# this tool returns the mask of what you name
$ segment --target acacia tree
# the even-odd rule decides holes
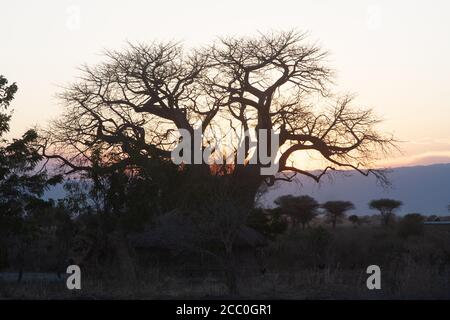
[[[340,222],[340,220],[344,217],[346,212],[355,208],[353,204],[354,203],[352,203],[348,201],[329,201],[325,203],[321,206],[326,210],[326,215],[328,219],[332,224],[333,230],[336,226],[336,223]]]
[[[68,87],[61,95],[65,110],[64,115],[51,126],[42,142],[43,155],[61,163],[68,173],[93,170],[93,154],[98,153],[96,168],[100,172],[119,169],[133,172],[141,170],[143,163],[150,161],[171,161],[171,152],[180,141],[179,129],[187,130],[192,136],[192,152],[195,148],[194,131],[196,125],[202,129],[201,150],[220,145],[231,131],[254,129],[274,130],[279,133],[280,147],[278,151],[279,166],[277,175],[264,176],[259,173],[264,164],[236,164],[211,171],[211,158],[199,165],[180,164],[180,170],[189,173],[185,176],[196,179],[204,175],[220,175],[236,192],[247,208],[252,207],[257,193],[264,181],[270,186],[277,180],[291,181],[297,173],[318,181],[326,174],[338,168],[353,169],[365,175],[373,174],[383,182],[387,182],[383,172],[372,168],[375,158],[393,145],[393,139],[378,132],[375,127],[379,121],[371,110],[352,107],[350,96],[337,97],[329,91],[332,70],[325,65],[326,52],[307,42],[306,34],[294,32],[281,32],[253,37],[223,38],[209,47],[185,52],[178,43],[130,44],[125,51],[107,51],[105,62],[93,67],[84,67],[78,82]],[[321,172],[311,172],[292,162],[298,152],[316,152],[325,163]],[[247,136],[244,140],[246,160],[250,159],[252,152],[250,140]],[[239,141],[234,141],[230,147],[236,159]],[[265,143],[271,146],[270,135]],[[256,131],[258,141],[260,133]]]
[[[382,198],[384,199],[372,200],[369,204],[370,209],[375,209],[379,211],[381,215],[382,219],[382,222],[386,227],[392,219],[394,215],[394,211],[400,207],[404,204],[400,201],[392,199],[388,199]]]
[[[315,199],[311,197],[306,195],[302,196],[285,195],[280,197],[274,201],[279,207],[282,213],[287,214],[292,220],[294,226],[298,226],[301,222],[303,230],[307,224],[309,224],[318,213],[317,209],[321,206]]]

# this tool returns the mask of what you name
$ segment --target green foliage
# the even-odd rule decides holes
[[[45,171],[36,172],[35,168],[42,159],[35,144],[37,137],[37,133],[33,130],[29,130],[19,139],[15,139],[10,143],[4,140],[0,141],[0,227],[5,234],[17,229],[21,219],[27,214],[27,207],[30,203],[40,197],[48,186],[59,182],[59,178],[48,179],[47,175]],[[0,76],[0,136],[9,130],[9,126],[10,116],[5,113],[17,90],[17,86],[14,84],[8,86],[8,81],[2,76]]]
[[[17,85],[14,83],[8,86],[8,80],[4,76],[0,75],[0,137],[5,133],[9,131],[9,123],[11,116],[5,112],[11,101],[13,100],[14,96],[18,89]]]
[[[0,75],[0,106],[4,106],[5,107],[9,106],[9,103],[13,100],[14,96],[18,89],[17,85],[14,83],[8,86],[8,81],[4,76]]]
[[[46,188],[59,182],[62,177],[56,176],[49,179],[45,171],[35,170],[42,158],[36,146],[37,134],[34,130],[27,130],[20,139],[13,139],[11,143],[1,137],[10,130],[9,123],[11,119],[8,108],[18,88],[16,84],[8,85],[7,79],[0,75],[0,243],[5,244],[13,234],[22,247],[41,230],[41,226],[36,225],[32,217],[36,212],[52,206],[51,203],[40,199]],[[13,245],[8,245],[1,255],[4,257],[7,251],[15,250]]]

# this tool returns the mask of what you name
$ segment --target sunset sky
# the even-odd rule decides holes
[[[330,52],[329,63],[336,71],[336,90],[344,93],[348,92],[357,94],[356,103],[373,108],[385,120],[381,129],[394,133],[396,138],[406,142],[399,144],[405,154],[396,154],[382,163],[396,166],[450,162],[450,31],[450,2],[445,0],[423,1],[330,1],[288,1],[284,0],[270,1],[167,1],[106,1],[63,1],[31,1],[17,0],[3,3],[0,7],[0,26],[2,34],[0,45],[0,74],[18,83],[19,91],[13,104],[14,110],[11,137],[19,135],[34,125],[43,125],[62,111],[55,97],[64,85],[74,80],[78,73],[77,67],[84,63],[93,64],[102,60],[102,49],[120,49],[127,41],[180,40],[190,46],[207,44],[220,35],[251,35],[261,31],[298,29],[310,32],[310,42],[316,42]]]

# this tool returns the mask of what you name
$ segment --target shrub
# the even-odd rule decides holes
[[[423,235],[424,229],[423,223],[425,218],[421,215],[417,213],[413,213],[405,215],[398,224],[398,235],[403,238],[407,238],[411,236],[419,236]]]

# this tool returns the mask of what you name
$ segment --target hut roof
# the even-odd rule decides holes
[[[187,217],[176,212],[170,212],[160,217],[155,224],[146,226],[143,232],[131,234],[128,238],[131,245],[137,248],[161,248],[170,249],[184,244],[193,243],[198,240],[197,230],[191,220]],[[236,235],[234,245],[240,247],[255,247],[267,245],[267,239],[261,233],[254,229],[246,226],[242,226]],[[215,241],[219,241],[217,238]]]

